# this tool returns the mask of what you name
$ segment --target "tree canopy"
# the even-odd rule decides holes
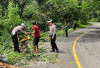
[[[17,25],[23,22],[27,24],[31,24],[32,21],[36,21],[37,22],[39,26],[41,31],[47,31],[42,29],[48,28],[47,20],[52,19],[53,19],[53,23],[54,21],[56,25],[57,24],[58,27],[59,25],[64,23],[66,21],[70,24],[74,22],[72,21],[76,21],[78,23],[86,24],[88,21],[95,18],[97,20],[95,21],[100,21],[100,1],[98,0],[0,0],[0,25],[3,26],[7,26],[6,27],[7,31],[9,28],[9,32],[11,32],[12,28]],[[1,24],[4,23],[3,25]],[[10,25],[8,26],[5,25]],[[1,28],[3,27],[0,27],[0,29]],[[28,27],[30,27],[29,25]]]

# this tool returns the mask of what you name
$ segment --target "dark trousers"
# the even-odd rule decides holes
[[[12,39],[14,46],[14,51],[16,51],[20,53],[19,45],[18,42],[17,33],[14,35],[12,35]]]
[[[65,27],[66,37],[68,37],[68,31],[67,27]]]
[[[76,30],[76,24],[74,24],[73,27],[74,30]]]
[[[58,51],[58,48],[55,42],[56,40],[56,33],[53,40],[52,37],[53,35],[50,36],[51,46],[52,46],[52,50],[55,51],[55,50]]]

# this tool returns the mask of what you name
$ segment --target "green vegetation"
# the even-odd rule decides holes
[[[34,56],[32,53],[33,53],[32,41],[30,39],[28,46],[29,53],[18,53],[13,51],[13,45],[10,33],[11,33],[12,29],[16,26],[22,24],[20,23],[25,23],[26,27],[25,31],[32,32],[33,30],[32,22],[35,21],[36,21],[38,26],[39,26],[41,35],[41,39],[42,38],[44,39],[40,41],[40,44],[44,43],[45,40],[49,40],[48,38],[44,38],[44,37],[48,37],[48,33],[50,32],[46,32],[49,30],[47,21],[50,19],[53,19],[54,24],[57,26],[57,36],[64,34],[65,22],[66,21],[68,22],[68,26],[69,32],[73,31],[72,27],[73,23],[73,21],[75,21],[77,25],[77,28],[81,28],[86,27],[90,25],[88,22],[94,22],[92,21],[99,22],[100,22],[100,1],[98,0],[1,0],[0,3],[0,54],[2,54],[6,57],[9,58],[10,63],[19,66],[23,66],[27,61],[32,60],[36,61],[40,60],[43,61],[47,61],[52,62],[51,58],[52,58],[56,59],[53,57],[57,56],[57,54],[47,55],[42,54],[42,53],[39,54]],[[40,50],[41,52],[45,52],[46,50],[44,48],[40,48]],[[37,56],[38,58],[35,57]],[[18,63],[20,64],[15,64]]]

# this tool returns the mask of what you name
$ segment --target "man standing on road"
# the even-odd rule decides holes
[[[38,53],[39,52],[38,47],[39,40],[40,36],[39,32],[39,28],[36,24],[36,22],[33,22],[33,32],[32,33],[34,34],[34,38],[33,43],[34,53]]]
[[[69,23],[65,22],[65,27],[66,37],[68,37],[68,24]]]
[[[76,30],[76,24],[74,20],[73,25],[73,30]]]
[[[53,23],[51,19],[49,22],[48,20],[48,22],[50,26],[50,34],[49,35],[51,43],[52,48],[51,52],[55,52],[55,49],[58,54],[59,50],[55,42],[56,40],[56,27]]]
[[[11,34],[13,43],[14,43],[14,51],[16,51],[20,53],[19,45],[18,40],[18,36],[17,38],[18,34],[19,30],[20,31],[24,33],[25,34],[27,33],[22,30],[26,27],[24,23],[20,24],[22,25],[17,26],[12,30]]]

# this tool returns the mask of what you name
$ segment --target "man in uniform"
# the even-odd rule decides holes
[[[24,23],[20,24],[22,25],[17,26],[13,29],[11,33],[12,39],[14,46],[14,51],[16,51],[20,53],[19,45],[18,40],[18,32],[20,31],[24,33],[25,34],[27,33],[23,31],[25,28],[26,27]]]
[[[55,52],[55,49],[58,54],[59,50],[55,42],[56,40],[56,27],[53,23],[51,19],[49,22],[48,20],[48,22],[50,26],[50,34],[49,35],[51,43],[52,48],[51,52]]]

